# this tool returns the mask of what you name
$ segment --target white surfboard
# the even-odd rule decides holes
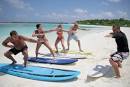
[[[105,62],[101,62],[101,63],[95,65],[90,68],[92,69],[89,69],[87,75],[91,77],[101,77],[105,75],[105,73],[106,75],[108,71],[112,69],[111,68],[110,64],[109,64]]]
[[[66,58],[79,59],[86,59],[86,56],[85,56],[78,54],[73,54],[61,53],[55,53],[55,57]],[[49,57],[47,58],[53,57],[52,54],[48,53],[39,53],[39,54],[44,56],[45,57]]]

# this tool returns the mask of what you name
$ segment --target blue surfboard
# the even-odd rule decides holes
[[[0,62],[0,72],[1,72],[12,75],[24,78],[36,80],[45,81],[61,81],[73,79],[77,77],[80,73],[79,71],[67,70],[60,69],[50,68],[45,67],[31,66],[24,67],[23,65],[17,64],[13,65],[5,64],[1,64]]]
[[[74,59],[68,58],[65,59],[61,58],[57,58],[53,59],[55,58],[49,58],[41,57],[35,58],[37,57],[30,57],[29,56],[28,61],[33,62],[43,63],[56,64],[62,65],[69,64],[73,63],[78,61],[78,59]]]

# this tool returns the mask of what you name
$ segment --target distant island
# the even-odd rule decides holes
[[[118,25],[122,27],[130,27],[130,20],[127,20],[123,18],[119,18],[121,19],[98,19],[84,20],[80,20],[76,22],[80,24],[93,25],[102,25],[107,26]]]

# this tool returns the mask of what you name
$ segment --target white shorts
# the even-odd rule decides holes
[[[68,37],[68,39],[69,41],[73,39],[73,40],[78,41],[79,39],[77,35],[75,34],[71,35]]]
[[[114,61],[121,61],[122,62],[125,58],[126,60],[129,55],[129,52],[116,52],[111,55],[111,59]]]

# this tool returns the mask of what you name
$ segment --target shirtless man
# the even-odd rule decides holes
[[[8,37],[4,40],[2,44],[3,46],[11,48],[11,49],[4,53],[4,56],[10,59],[11,61],[12,59],[12,64],[11,62],[12,65],[18,62],[16,62],[16,61],[12,56],[12,54],[16,55],[17,54],[21,52],[22,52],[22,53],[24,57],[23,56],[24,61],[24,65],[26,68],[28,55],[28,49],[27,51],[28,48],[25,42],[26,41],[36,43],[37,41],[33,39],[32,39],[19,35],[18,34],[16,31],[11,31],[10,33],[10,37]],[[9,44],[10,43],[12,44]]]

